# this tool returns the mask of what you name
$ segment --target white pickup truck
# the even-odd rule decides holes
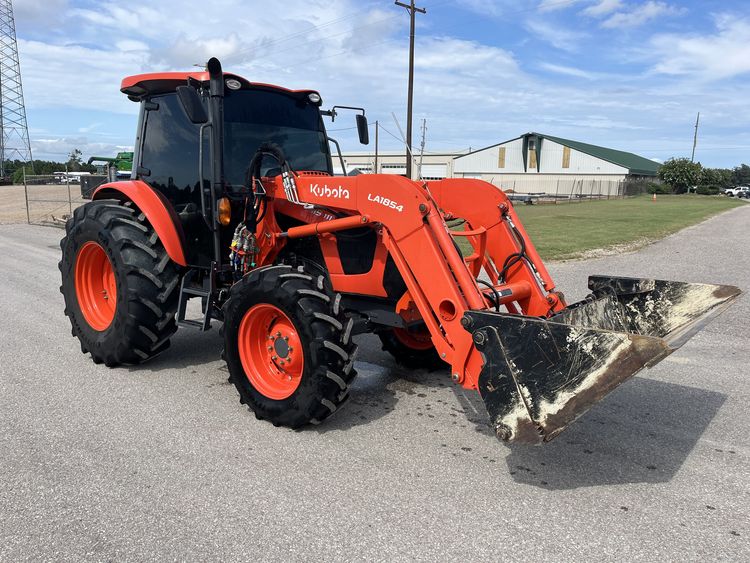
[[[733,197],[748,197],[750,194],[750,187],[746,186],[738,186],[736,187],[727,189],[724,193],[728,196]]]

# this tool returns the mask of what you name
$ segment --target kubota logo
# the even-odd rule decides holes
[[[320,197],[328,197],[340,199],[350,199],[350,191],[340,186],[336,188],[331,188],[327,185],[321,186],[318,184],[310,184],[310,193],[315,196]]]

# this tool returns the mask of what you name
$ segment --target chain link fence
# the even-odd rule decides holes
[[[23,182],[27,223],[31,224],[64,227],[66,221],[72,214],[74,209],[83,204],[80,188],[80,176],[76,177],[67,172],[60,172],[49,175],[27,175],[24,168]]]
[[[512,199],[529,203],[576,203],[584,201],[608,199],[618,199],[648,193],[649,186],[659,182],[654,179],[635,179],[613,180],[582,178],[560,179],[531,178],[527,179],[501,180],[492,182],[501,187]]]

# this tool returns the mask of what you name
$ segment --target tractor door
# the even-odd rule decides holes
[[[186,243],[185,254],[190,266],[209,267],[213,257],[212,234],[201,212],[202,208],[201,198],[205,196],[208,217],[212,217],[213,202],[204,195],[210,190],[210,151],[209,134],[203,134],[203,191],[199,180],[200,126],[189,121],[175,92],[151,97],[142,102],[142,124],[135,156],[137,177],[165,196],[173,206],[179,217],[185,234]]]

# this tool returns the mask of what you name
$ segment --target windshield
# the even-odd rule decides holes
[[[242,185],[245,181],[246,171],[252,157],[262,142],[272,142],[281,146],[292,168],[297,171],[311,171],[332,172],[327,141],[318,109],[315,105],[308,103],[306,99],[293,96],[280,92],[261,90],[226,90],[224,104],[224,155],[226,180],[233,185]],[[262,167],[262,175],[279,165],[273,158],[266,158]]]

